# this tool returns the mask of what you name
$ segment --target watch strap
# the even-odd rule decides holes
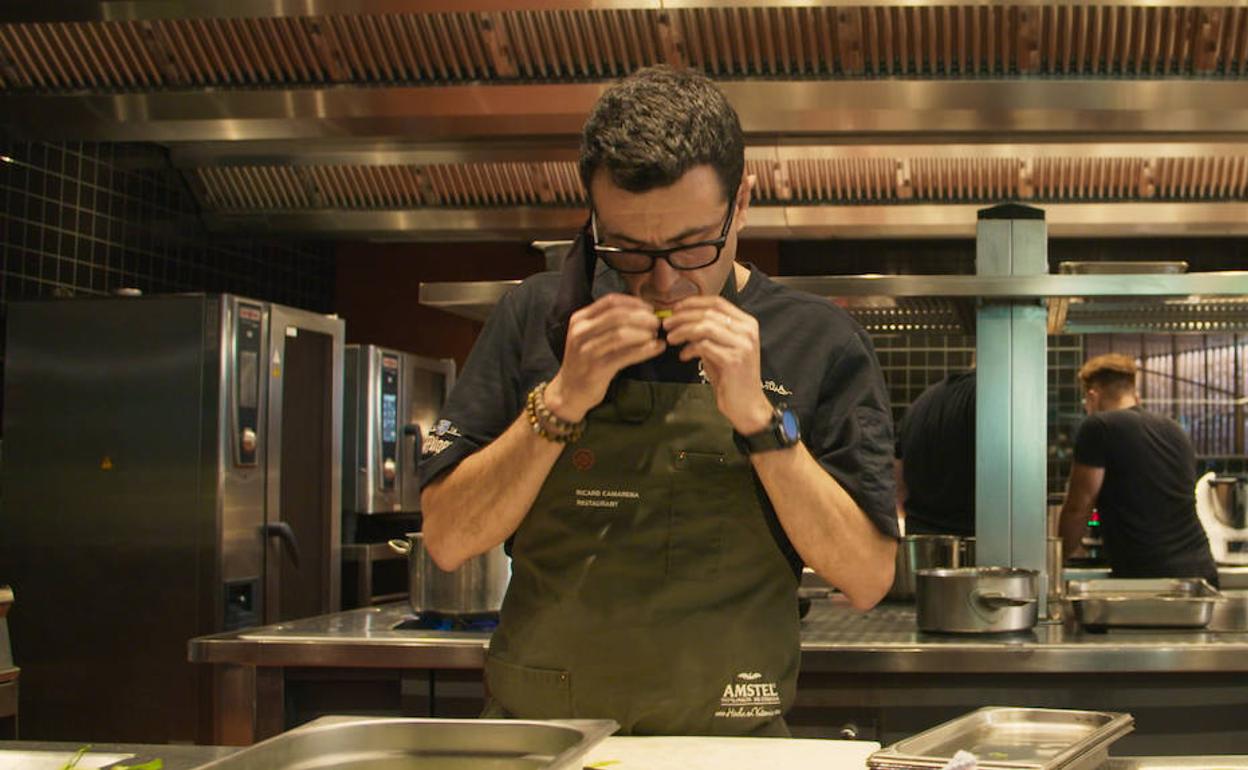
[[[783,424],[787,413],[796,425],[796,417],[783,405],[774,408],[774,409],[770,422],[762,430],[746,435],[734,431],[734,438],[739,449],[746,454],[752,454],[782,449],[794,446],[801,438],[796,431],[791,436]]]

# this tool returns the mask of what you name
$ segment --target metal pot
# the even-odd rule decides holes
[[[1060,616],[1061,598],[1064,592],[1063,579],[1062,542],[1060,537],[1049,536],[1046,540],[1046,567],[1048,575],[1047,596],[1048,618],[1055,619]],[[976,565],[976,537],[963,537],[961,541],[960,557],[958,567],[970,567]]]
[[[1033,628],[1038,618],[1038,570],[1003,567],[970,567],[953,569],[920,569],[916,575],[916,608],[918,628],[923,631],[955,633],[988,633],[1022,631]]]
[[[959,566],[959,537],[952,535],[906,535],[898,545],[895,562],[894,581],[886,597],[891,600],[913,600],[915,596],[915,571],[922,569]]]
[[[422,533],[406,533],[406,540],[392,539],[388,544],[394,551],[408,556],[409,584],[409,603],[414,612],[461,616],[494,613],[499,610],[510,579],[510,562],[501,545],[469,560],[453,571],[447,572],[438,567],[424,547]]]

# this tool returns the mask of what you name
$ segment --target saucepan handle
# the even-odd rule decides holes
[[[411,548],[409,542],[405,540],[397,539],[390,539],[388,542],[389,547],[398,554],[405,555],[409,555]]]
[[[1037,599],[1033,598],[1012,597],[998,592],[986,592],[974,591],[972,595],[975,600],[987,607],[993,609],[1002,609],[1010,607],[1022,607],[1036,603]]]

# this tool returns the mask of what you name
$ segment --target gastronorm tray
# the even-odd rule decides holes
[[[985,707],[888,746],[868,757],[868,767],[878,770],[923,770],[943,767],[960,750],[975,754],[979,768],[987,770],[1084,770],[1097,767],[1107,759],[1110,744],[1133,729],[1133,717],[1124,713],[1039,708]]]
[[[591,747],[619,728],[612,720],[578,720],[548,721],[338,717],[326,716],[202,766],[200,770],[362,770],[369,767],[396,770],[454,770],[486,767],[498,770],[522,769],[563,770],[580,769],[583,757]]]
[[[1223,600],[1223,595],[1205,580],[1183,578],[1111,579],[1067,581],[1066,600],[1075,619],[1085,627],[1099,628],[1114,627],[1153,627],[1202,628],[1209,624],[1216,603]]]

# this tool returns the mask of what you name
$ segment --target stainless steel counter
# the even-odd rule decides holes
[[[188,644],[191,662],[241,664],[257,666],[305,666],[468,669],[482,668],[489,633],[481,632],[395,630],[395,626],[413,617],[407,601],[358,609],[295,621],[194,639]]]
[[[921,633],[916,629],[913,606],[883,604],[861,615],[834,601],[816,602],[802,627],[803,671],[964,673],[1115,672],[1215,672],[1248,671],[1248,590],[1226,591],[1227,600],[1219,605],[1208,627],[1201,630],[1113,629],[1104,633],[1090,633],[1071,623],[1040,623],[1031,631],[1013,634],[976,636]]]
[[[1016,634],[975,637],[918,633],[912,606],[883,604],[866,613],[857,613],[837,598],[816,600],[802,626],[803,669],[810,671],[936,672],[1215,672],[1248,671],[1248,590],[1231,590],[1207,630],[1118,630],[1090,634],[1070,624],[1040,624],[1032,631]],[[482,668],[488,633],[396,630],[395,626],[411,616],[406,603],[394,603],[191,640],[190,659],[195,662],[240,664],[254,666],[304,666],[460,669]]]
[[[913,607],[884,604],[866,613],[856,613],[841,598],[816,599],[802,626],[802,671],[789,725],[798,737],[835,737],[851,725],[860,736],[888,743],[980,706],[1010,704],[1131,712],[1137,717],[1137,732],[1124,740],[1124,753],[1233,753],[1248,745],[1248,731],[1239,717],[1248,702],[1248,590],[1231,590],[1207,629],[1195,631],[1113,629],[1106,633],[1088,633],[1071,624],[1042,624],[1027,633],[988,637],[945,636],[917,632]],[[319,714],[334,713],[328,681],[391,682],[388,698],[426,697],[425,706],[398,712],[407,715],[446,715],[454,700],[475,714],[485,693],[480,679],[489,633],[396,630],[395,626],[411,618],[407,603],[394,603],[191,640],[190,660],[213,665],[215,687],[213,743],[244,746]],[[296,705],[301,697],[311,703],[306,709]]]

